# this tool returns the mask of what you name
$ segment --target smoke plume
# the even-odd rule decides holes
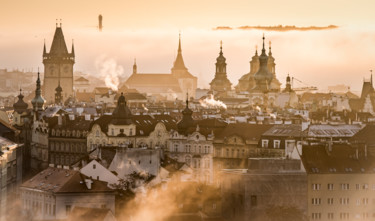
[[[101,55],[96,61],[96,68],[99,74],[100,79],[102,79],[105,83],[105,85],[115,91],[119,90],[118,89],[119,81],[120,76],[122,75],[124,71],[123,67],[117,64],[116,60],[112,58],[109,58],[105,55]]]
[[[227,109],[226,103],[225,105],[222,101],[216,100],[215,100],[213,95],[211,93],[209,96],[204,99],[199,101],[201,106],[205,108],[222,108]]]

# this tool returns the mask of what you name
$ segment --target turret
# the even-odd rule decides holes
[[[189,107],[188,95],[187,94],[186,102],[186,106],[184,110],[182,112],[183,117],[182,118],[177,124],[177,128],[179,133],[184,134],[186,133],[188,128],[194,126],[195,126],[195,122],[192,117],[193,112]]]
[[[24,96],[22,94],[22,89],[20,89],[20,94],[18,96],[18,100],[17,102],[13,104],[14,111],[15,111],[20,114],[26,111],[28,107],[28,104],[23,100]]]
[[[36,83],[35,97],[33,98],[31,102],[33,107],[34,112],[36,112],[43,111],[44,109],[45,100],[42,96],[41,83],[40,78],[40,74],[38,70],[38,77]]]

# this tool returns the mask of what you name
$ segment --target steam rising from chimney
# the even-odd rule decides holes
[[[114,91],[118,90],[119,81],[119,77],[124,73],[124,70],[122,66],[118,65],[114,58],[109,58],[105,55],[101,55],[96,61],[96,68],[99,74],[100,79],[104,80],[106,86],[110,88]]]
[[[211,93],[209,96],[204,99],[199,101],[201,106],[205,108],[222,108],[227,109],[226,103],[225,105],[222,101],[216,100],[215,100],[213,95]]]

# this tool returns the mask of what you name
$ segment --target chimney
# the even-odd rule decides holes
[[[93,181],[90,179],[85,179],[85,182],[87,189],[91,190]]]

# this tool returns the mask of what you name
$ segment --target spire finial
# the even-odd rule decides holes
[[[188,99],[189,101],[188,97],[189,99],[188,93],[187,91],[186,96],[186,107],[188,107],[188,101],[189,103]]]
[[[22,88],[20,88],[20,96],[22,93]]]
[[[179,31],[179,42],[178,49],[178,53],[181,53],[182,49],[181,51],[181,31]]]
[[[62,26],[62,19],[60,17],[60,29]]]
[[[58,19],[56,19],[56,29],[58,26]]]
[[[134,59],[134,65],[136,65],[136,56]]]
[[[266,55],[265,52],[266,54],[265,49],[265,36],[263,32],[263,39],[262,37],[263,41],[263,46],[262,51],[262,55]]]
[[[370,70],[371,76],[371,86],[373,84],[373,80],[372,73],[373,70]]]

